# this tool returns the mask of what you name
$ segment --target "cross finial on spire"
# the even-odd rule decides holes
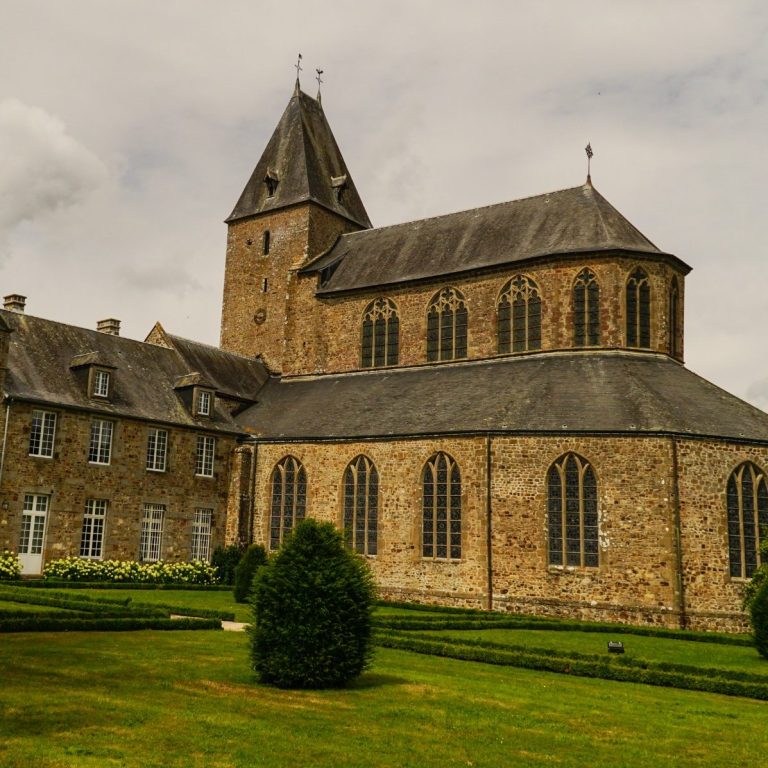
[[[299,51],[298,55],[297,62],[294,66],[296,70],[296,87],[298,91],[300,84],[300,73],[304,69],[301,67],[302,55]]]
[[[588,162],[587,184],[591,184],[591,158],[593,157],[594,153],[591,147],[591,142],[588,143],[585,148],[586,153]]]
[[[321,77],[325,70],[320,69],[316,69],[317,74],[316,79],[318,83],[317,101],[321,103],[321,84],[324,82]]]

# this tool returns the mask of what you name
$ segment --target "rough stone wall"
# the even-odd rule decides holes
[[[724,618],[716,615],[729,608],[734,613],[738,613],[741,603],[745,579],[731,577],[729,566],[726,491],[728,480],[733,470],[745,461],[750,461],[768,471],[768,448],[715,441],[691,441],[679,440],[678,455],[681,532],[685,594],[690,626],[733,628]],[[742,628],[747,628],[742,616]]]
[[[220,344],[222,349],[249,356],[261,355],[271,371],[282,372],[287,343],[294,338],[294,315],[298,313],[306,320],[314,317],[314,300],[297,289],[298,269],[331,246],[340,234],[360,228],[356,225],[313,204],[302,204],[231,223],[228,232]],[[304,323],[301,337],[294,343],[300,348],[310,346],[315,333],[311,320]],[[269,254],[264,254],[264,234],[268,230],[270,234]],[[297,355],[295,347],[290,354]]]
[[[499,294],[509,279],[517,274],[525,274],[538,284],[542,300],[542,350],[573,349],[573,283],[580,271],[587,266],[594,272],[600,285],[600,346],[606,348],[625,347],[625,289],[627,276],[639,264],[649,273],[651,292],[651,351],[669,353],[669,290],[673,276],[677,274],[679,287],[678,320],[678,338],[679,360],[683,359],[683,337],[684,277],[665,262],[646,259],[641,261],[625,258],[591,257],[587,254],[583,259],[558,259],[526,269],[512,267],[493,273],[360,293],[341,297],[313,299],[316,277],[302,292],[297,292],[290,337],[294,351],[302,344],[310,350],[286,355],[286,375],[356,370],[360,367],[362,315],[367,305],[380,296],[393,300],[398,307],[400,322],[400,365],[426,364],[426,339],[427,309],[437,291],[448,286],[458,288],[465,296],[469,314],[468,359],[484,359],[497,355],[497,331],[496,308]]]
[[[229,460],[235,445],[235,437],[216,434],[214,478],[195,477],[197,432],[125,419],[116,419],[110,466],[88,464],[87,456],[92,416],[86,413],[47,409],[58,413],[53,459],[28,456],[30,424],[33,405],[12,403],[0,491],[0,547],[16,550],[18,546],[24,497],[28,493],[50,495],[48,520],[43,561],[78,554],[86,499],[107,499],[109,503],[106,519],[103,555],[105,559],[136,559],[138,555],[143,503],[166,504],[161,557],[166,560],[181,561],[190,559],[192,520],[195,507],[213,508],[213,519],[211,548],[223,543],[226,521]],[[147,431],[148,426],[159,426],[169,431],[167,472],[146,471]]]

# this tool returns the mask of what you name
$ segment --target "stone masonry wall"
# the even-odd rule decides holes
[[[49,408],[58,414],[53,459],[28,456],[30,425],[33,406],[14,402],[11,407],[0,491],[0,548],[17,549],[25,494],[50,495],[43,562],[60,557],[78,554],[86,499],[108,499],[103,555],[105,559],[135,559],[138,555],[143,503],[166,504],[161,556],[164,560],[189,561],[194,508],[213,508],[212,548],[224,542],[229,466],[235,443],[235,437],[216,434],[214,478],[195,477],[197,434],[212,434],[123,419],[116,420],[110,465],[88,464],[87,455],[92,415]],[[169,433],[167,472],[146,471],[147,429],[150,425],[167,429]]]

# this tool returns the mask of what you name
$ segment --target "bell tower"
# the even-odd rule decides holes
[[[297,80],[294,93],[234,209],[227,219],[228,231],[220,342],[220,348],[248,356],[260,355],[271,372],[283,373],[288,329],[294,328],[293,315],[299,311],[312,312],[305,304],[315,298],[305,289],[299,290],[299,269],[330,247],[341,234],[368,228],[371,224],[325,116],[321,103],[301,91]]]

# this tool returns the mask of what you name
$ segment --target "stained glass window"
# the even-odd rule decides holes
[[[522,275],[516,275],[502,289],[497,305],[498,331],[498,353],[521,352],[541,349],[541,301],[539,288],[533,280]]]
[[[305,517],[307,484],[305,471],[301,463],[292,456],[287,456],[278,463],[273,470],[271,486],[272,490],[270,532],[270,549],[274,550],[278,549],[286,535]]]
[[[627,347],[650,348],[650,289],[648,275],[642,268],[636,268],[629,277],[626,287],[626,301]]]
[[[468,313],[464,296],[461,292],[453,288],[445,288],[433,297],[428,310],[427,321],[427,361],[441,361],[466,358],[467,354],[467,341]]]
[[[727,507],[730,573],[731,577],[750,578],[760,564],[759,544],[768,536],[768,490],[765,473],[758,467],[750,462],[745,462],[732,472],[727,485]]]
[[[424,558],[443,559],[461,559],[461,479],[459,467],[453,459],[447,454],[441,452],[435,454],[426,464],[423,471],[423,510],[422,553]]]
[[[584,269],[578,275],[575,282],[573,292],[574,330],[574,346],[597,346],[600,342],[600,289],[594,273],[588,269]]]
[[[344,476],[344,534],[347,545],[359,553],[367,555],[377,555],[378,494],[379,482],[376,466],[366,457],[360,454],[347,466]]]
[[[399,346],[399,319],[396,306],[391,300],[382,298],[370,303],[366,308],[363,314],[361,354],[361,367],[366,368],[393,365],[398,364]]]

